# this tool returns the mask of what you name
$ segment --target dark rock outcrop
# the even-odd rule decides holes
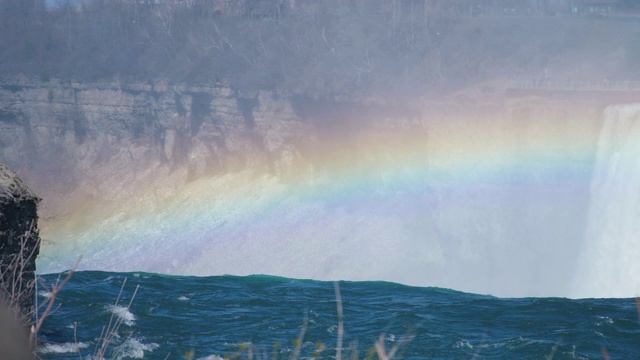
[[[38,218],[37,207],[40,199],[30,190],[24,184],[11,169],[0,163],[0,265],[1,279],[0,290],[8,303],[21,309],[23,315],[29,320],[34,311],[34,301],[36,258],[39,252],[40,241],[37,223]]]

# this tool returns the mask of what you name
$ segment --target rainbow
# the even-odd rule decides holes
[[[39,272],[57,272],[69,268],[80,254],[83,258],[80,268],[113,271],[141,271],[184,275],[263,274],[324,280],[385,280],[420,286],[436,286],[501,296],[574,296],[575,253],[584,246],[589,190],[601,123],[600,115],[587,119],[583,114],[544,109],[539,116],[471,115],[429,121],[398,129],[370,129],[342,143],[318,146],[312,163],[294,151],[277,175],[253,169],[201,179],[178,185],[159,176],[154,186],[140,186],[132,196],[106,204],[100,213],[84,221],[74,221],[78,214],[43,226],[43,236],[50,241],[43,246],[38,264]]]

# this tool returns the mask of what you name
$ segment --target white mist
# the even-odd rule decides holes
[[[603,127],[600,135],[591,186],[591,193],[585,241],[576,270],[573,297],[634,297],[640,295],[640,104],[611,106],[605,110]]]

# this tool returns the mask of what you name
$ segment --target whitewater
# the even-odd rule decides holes
[[[618,297],[640,295],[640,254],[640,190],[638,185],[640,180],[640,105],[623,105],[606,108],[604,116],[604,123],[598,143],[598,150],[591,185],[591,194],[588,225],[586,230],[585,243],[580,254],[580,261],[575,280],[577,295],[590,296],[603,291],[609,296]]]
[[[583,297],[631,297],[640,295],[638,206],[640,167],[638,157],[640,104],[607,107],[594,158],[578,135],[557,136],[553,123],[542,127],[537,141],[524,144],[495,137],[486,123],[444,128],[470,140],[448,143],[446,137],[403,138],[376,150],[370,157],[360,156],[357,163],[322,172],[306,167],[297,178],[289,179],[250,170],[199,179],[179,187],[149,186],[127,200],[104,206],[103,213],[80,225],[71,220],[56,228],[44,226],[45,243],[37,263],[40,273],[56,273],[70,268],[81,254],[80,270],[131,271],[193,276],[265,274],[290,278],[322,280],[387,281],[417,286],[431,286],[505,297],[539,296]]]
[[[291,359],[299,352],[299,358],[336,359],[340,324],[344,329],[341,351],[343,358],[378,358],[374,346],[379,342],[387,355],[393,350],[396,359],[601,359],[606,352],[611,358],[634,359],[639,357],[640,324],[634,299],[589,299],[535,298],[503,299],[429,287],[411,287],[385,282],[338,282],[340,298],[333,283],[262,276],[239,277],[227,276],[208,277],[172,276],[141,273],[78,272],[60,294],[57,311],[45,322],[39,354],[45,360],[90,359],[100,345],[101,332],[109,323],[112,316],[124,320],[106,353],[108,359],[184,359],[217,360],[225,358]],[[125,278],[126,282],[118,307],[114,304]],[[343,322],[339,322],[337,298],[341,303]],[[55,282],[56,275],[43,277],[45,282]],[[137,286],[137,293],[130,308],[126,308]]]

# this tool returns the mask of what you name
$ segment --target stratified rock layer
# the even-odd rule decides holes
[[[24,184],[11,169],[0,163],[0,268],[2,282],[0,286],[3,295],[10,304],[19,306],[25,316],[29,317],[34,312],[34,301],[36,260],[39,250],[40,242],[37,224],[38,217],[37,206],[40,199],[31,191]]]

